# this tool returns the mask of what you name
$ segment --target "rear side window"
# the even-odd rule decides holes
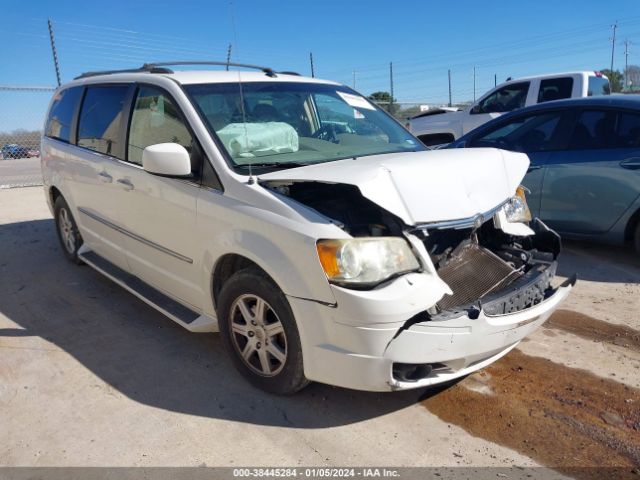
[[[88,87],[85,95],[80,114],[77,144],[82,147],[119,158],[123,158],[123,151],[120,136],[123,111],[130,86],[99,86],[97,87]]]
[[[640,114],[624,113],[620,113],[618,119],[615,146],[618,148],[635,148],[640,147]]]
[[[610,87],[609,80],[601,76],[589,76],[588,85],[588,96],[610,95]]]
[[[74,114],[82,93],[82,87],[73,87],[57,92],[54,98],[48,117],[45,132],[45,136],[66,142],[70,142],[71,136],[71,130]]]
[[[538,99],[538,103],[568,98],[571,97],[573,86],[573,78],[569,77],[564,77],[560,78],[546,79],[541,81]]]
[[[581,112],[577,120],[569,141],[568,148],[572,150],[595,149],[609,148],[613,145],[616,113],[604,110],[586,110]]]

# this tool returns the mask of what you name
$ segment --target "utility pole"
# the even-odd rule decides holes
[[[227,57],[227,61],[226,69],[228,72],[229,68],[229,65],[231,58],[232,45],[231,42],[228,46]]]
[[[356,70],[353,70],[353,88],[355,91],[356,87]]]
[[[498,86],[497,85],[497,74],[494,74],[494,87]]]
[[[314,65],[313,54],[314,53],[310,52],[310,60],[311,76],[314,77],[315,77]]]
[[[448,87],[449,99],[448,106],[451,107],[452,107],[452,99],[451,80],[451,71],[449,68],[448,73]]]
[[[631,42],[630,43],[628,39],[625,39],[624,43],[625,49],[624,53],[625,57],[625,62],[624,81],[623,90],[629,87],[628,70],[628,64],[629,46]]]
[[[50,18],[48,20],[48,26],[50,41],[52,52],[57,81],[58,86],[61,85],[59,65],[57,53],[56,49],[55,44],[53,29],[52,22]]]
[[[393,66],[391,61],[389,65],[390,69],[390,100],[388,108],[389,113],[392,113],[392,109],[394,98],[394,94],[393,73]]]
[[[474,64],[473,69],[473,100],[475,103],[476,97],[476,67]]]
[[[614,56],[615,47],[616,31],[618,26],[617,25],[617,20],[612,26],[613,31],[612,42],[611,62],[610,67],[610,71],[612,76],[613,76]]]

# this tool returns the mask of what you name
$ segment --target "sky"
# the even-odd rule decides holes
[[[46,20],[52,20],[63,84],[84,71],[136,67],[147,61],[208,59],[225,61],[229,43],[232,47],[232,61],[264,65],[279,70],[291,70],[310,76],[309,53],[313,52],[316,76],[349,84],[365,95],[390,89],[389,63],[393,61],[394,95],[398,101],[434,104],[448,102],[447,70],[451,69],[453,102],[470,101],[474,95],[474,65],[476,98],[506,78],[574,70],[596,70],[610,67],[612,25],[617,22],[614,69],[624,69],[624,40],[630,40],[628,64],[640,64],[640,0],[593,1],[417,1],[315,1],[201,0],[161,1],[112,0],[108,2],[23,0],[2,0],[2,28],[0,32],[0,86],[56,86],[56,80]],[[38,128],[51,93],[0,92],[0,131],[18,128]]]

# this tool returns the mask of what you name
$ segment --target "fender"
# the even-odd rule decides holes
[[[279,244],[266,236],[255,232],[244,230],[232,230],[224,233],[214,238],[209,249],[205,250],[203,262],[203,276],[203,284],[209,284],[211,292],[211,284],[217,263],[224,255],[233,254],[247,258],[264,270],[276,283],[285,295],[316,301],[325,304],[335,304],[336,300],[320,264],[316,252],[315,239],[311,237],[289,232],[290,240]],[[205,310],[214,309],[212,296],[211,304],[206,305]],[[280,245],[287,245],[288,251],[284,250]]]

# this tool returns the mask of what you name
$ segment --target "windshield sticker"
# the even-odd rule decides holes
[[[354,118],[357,119],[363,119],[365,118],[364,114],[361,113],[358,109],[354,108],[353,110]]]
[[[360,96],[342,92],[338,91],[337,93],[346,103],[355,108],[362,108],[370,110],[376,110],[365,98]]]

